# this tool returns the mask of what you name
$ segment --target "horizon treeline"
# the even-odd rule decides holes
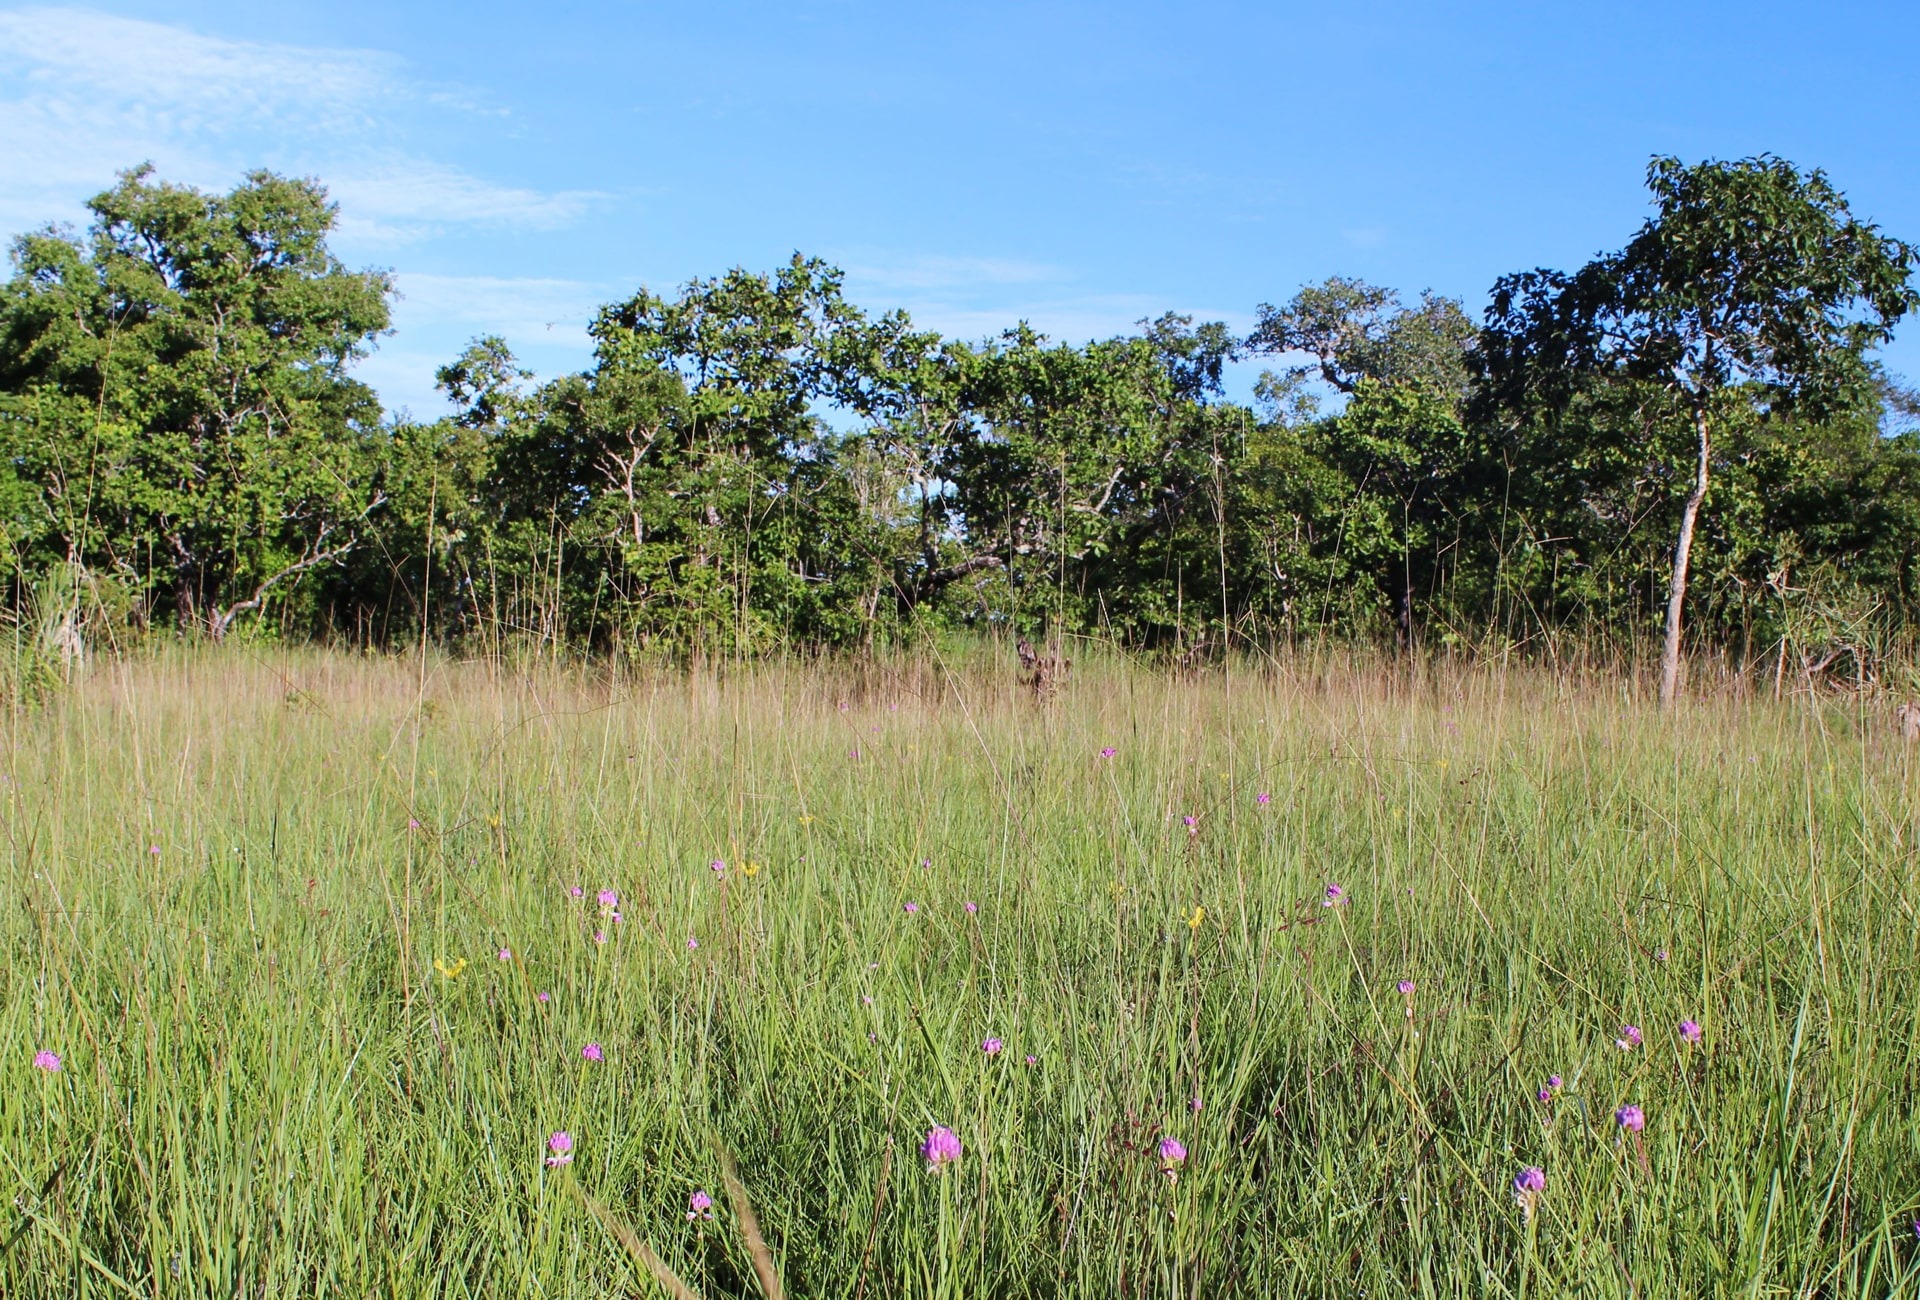
[[[0,552],[23,615],[109,645],[157,633],[404,643],[515,643],[667,657],[872,648],[968,628],[1055,639],[1085,636],[1186,657],[1329,636],[1402,647],[1634,648],[1656,637],[1747,664],[1842,662],[1853,673],[1912,633],[1920,607],[1920,439],[1908,424],[1916,403],[1872,358],[1914,301],[1914,250],[1854,216],[1823,175],[1764,158],[1649,168],[1656,212],[1622,248],[1581,268],[1506,276],[1481,307],[1337,277],[1261,307],[1249,336],[1170,312],[1114,339],[1067,345],[1018,323],[990,340],[953,340],[847,301],[838,269],[802,255],[766,274],[737,269],[662,296],[644,288],[595,317],[591,368],[536,384],[500,338],[481,338],[438,372],[453,413],[433,422],[391,417],[351,369],[389,327],[390,276],[345,268],[326,246],[336,213],[319,182],[257,172],[226,195],[163,183],[140,167],[93,200],[87,233],[50,228],[18,239],[0,303]],[[1221,379],[1229,361],[1265,360],[1252,405],[1226,400]]]

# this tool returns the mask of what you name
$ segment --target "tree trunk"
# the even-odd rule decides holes
[[[1710,446],[1708,414],[1702,404],[1694,411],[1698,439],[1698,459],[1695,483],[1686,501],[1673,557],[1661,668],[1660,703],[1663,709],[1670,709],[1676,702],[1680,686],[1682,613],[1687,586],[1691,546],[1698,513],[1708,487]]]

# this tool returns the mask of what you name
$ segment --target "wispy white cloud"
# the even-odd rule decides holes
[[[601,195],[591,191],[546,192],[524,188],[495,185],[452,167],[398,158],[344,171],[330,180],[328,189],[341,208],[341,233],[370,242],[393,243],[422,238],[451,223],[489,223],[536,229],[554,229],[572,223]]]
[[[400,58],[380,51],[320,48],[226,39],[170,25],[69,8],[0,9],[0,228],[16,230],[53,218],[77,219],[83,197],[108,184],[116,170],[143,160],[153,160],[168,178],[203,185],[229,185],[241,170],[265,163],[288,171],[321,173],[342,205],[342,235],[370,243],[404,243],[458,222],[549,229],[575,220],[597,196],[583,191],[549,192],[499,184],[393,146],[399,124],[419,109],[486,113],[457,89],[417,87]]]
[[[148,125],[175,132],[243,131],[250,115],[293,113],[324,129],[364,130],[373,123],[368,109],[400,83],[401,63],[394,56],[372,51],[316,49],[214,38],[168,25],[69,8],[27,8],[0,12],[0,68],[24,78],[30,90],[64,101],[79,89],[110,103],[143,108]]]
[[[615,296],[604,286],[568,279],[451,276],[404,272],[395,277],[400,296],[396,306],[396,317],[421,316],[440,323],[478,328],[508,336],[559,335],[566,341],[586,341],[585,329],[599,307]]]
[[[585,216],[599,196],[584,190],[551,191],[493,181],[418,148],[419,129],[452,116],[464,125],[505,115],[465,88],[425,84],[402,59],[378,50],[321,48],[238,40],[84,9],[41,6],[0,10],[0,236],[56,220],[83,223],[85,197],[107,187],[120,169],[148,160],[169,180],[223,190],[254,166],[322,178],[341,210],[336,246],[351,259],[489,227],[552,231]],[[444,406],[433,388],[432,374],[476,334],[501,334],[535,366],[550,373],[580,365],[591,352],[585,326],[608,293],[596,286],[565,280],[434,276],[401,268],[394,317],[397,330],[358,370],[391,404],[430,413]]]

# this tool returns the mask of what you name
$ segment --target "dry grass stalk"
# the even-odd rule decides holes
[[[674,1300],[701,1300],[699,1294],[686,1284],[629,1226],[622,1222],[592,1196],[575,1185],[587,1209],[623,1246],[646,1270]]]
[[[722,1167],[722,1182],[742,1234],[746,1241],[756,1275],[767,1300],[784,1300],[784,1291],[772,1253],[764,1238],[732,1154],[716,1141],[716,1148]]]

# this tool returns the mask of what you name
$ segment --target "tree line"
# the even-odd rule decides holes
[[[1621,249],[1571,271],[1535,270],[1501,278],[1478,317],[1460,301],[1335,278],[1260,308],[1251,334],[1169,313],[1119,337],[1073,346],[1018,324],[990,340],[954,340],[848,302],[839,270],[802,255],[767,274],[740,270],[604,306],[593,321],[590,368],[537,384],[498,337],[479,339],[437,374],[454,413],[430,422],[390,416],[351,370],[389,327],[390,277],[346,268],[327,247],[336,212],[319,182],[258,172],[224,195],[166,183],[137,168],[91,201],[87,232],[50,228],[18,238],[0,304],[0,553],[19,607],[106,640],[166,634],[532,644],[665,657],[866,648],[967,628],[1057,638],[1085,635],[1188,657],[1320,637],[1542,653],[1664,642],[1668,695],[1688,646],[1753,664],[1841,657],[1854,673],[1912,632],[1920,598],[1920,437],[1908,425],[1917,403],[1873,358],[1916,299],[1915,249],[1856,217],[1825,175],[1765,158],[1649,166],[1653,213]],[[1264,363],[1251,405],[1225,399],[1226,365]]]

